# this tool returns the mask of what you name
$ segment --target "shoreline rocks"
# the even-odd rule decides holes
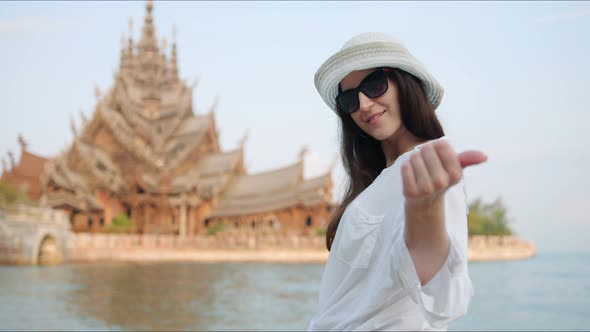
[[[511,236],[473,236],[469,238],[468,256],[468,260],[473,262],[484,261],[494,261],[517,260],[521,260],[530,258],[536,255],[536,246],[534,242],[527,240],[521,239]]]

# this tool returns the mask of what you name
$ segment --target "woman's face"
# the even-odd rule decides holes
[[[398,93],[396,85],[388,77],[388,90],[382,95],[375,98],[369,98],[359,91],[358,95],[359,101],[359,109],[351,114],[352,118],[359,127],[366,133],[379,141],[387,139],[397,132],[402,125],[401,117],[399,108]],[[378,69],[371,69],[361,70],[352,72],[342,79],[340,86],[343,91],[356,88],[366,76]]]

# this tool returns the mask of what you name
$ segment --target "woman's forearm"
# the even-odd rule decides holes
[[[410,202],[406,202],[405,207],[405,241],[416,270],[419,279],[422,285],[428,283],[436,274],[444,263],[449,253],[450,243],[445,224],[444,195],[430,202],[423,202],[419,204]]]

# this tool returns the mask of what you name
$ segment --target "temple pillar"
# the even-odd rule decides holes
[[[147,204],[144,211],[145,213],[145,225],[147,230],[151,233],[152,228],[151,213],[151,205]]]
[[[187,226],[187,205],[184,199],[181,203],[180,207],[179,234],[182,238],[186,236]]]
[[[187,208],[186,212],[187,218],[187,234],[190,236],[194,236],[194,230],[195,224],[194,226],[195,221],[194,212],[194,208],[192,205],[188,205]]]
[[[144,233],[144,221],[145,223],[144,216],[144,210],[143,212],[144,207],[143,205],[138,203],[132,209],[132,214],[131,219],[135,221],[137,228],[139,233]]]
[[[111,206],[110,205],[106,207],[105,208],[104,210],[105,226],[109,227],[108,226],[112,225],[112,221],[113,217]]]
[[[202,233],[206,232],[204,224],[203,224],[206,216],[210,213],[211,209],[211,207],[209,203],[204,203],[195,209],[195,223],[196,227],[195,228],[195,233]]]

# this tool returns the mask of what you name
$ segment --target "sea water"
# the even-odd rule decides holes
[[[304,330],[316,309],[320,281],[323,269],[321,264],[217,263],[118,263],[76,264],[44,267],[34,266],[17,267],[0,265],[0,329],[5,330]],[[590,330],[590,254],[548,253],[523,261],[469,263],[469,268],[476,292],[467,315],[452,324],[448,330]]]

